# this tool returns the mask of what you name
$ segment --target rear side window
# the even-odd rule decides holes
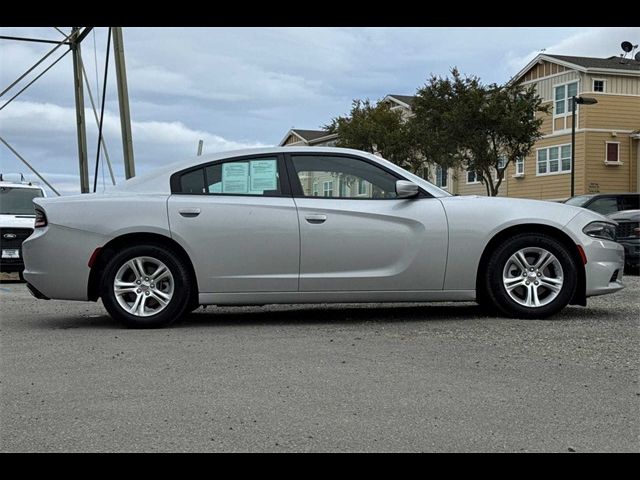
[[[282,194],[278,157],[263,157],[229,161],[218,163],[184,173],[179,178],[179,192],[190,194],[253,195],[258,196],[278,196]]]
[[[182,193],[201,194],[205,193],[204,169],[199,169],[183,174],[180,178],[180,189]]]

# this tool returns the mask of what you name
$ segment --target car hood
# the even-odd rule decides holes
[[[18,215],[4,214],[0,214],[0,228],[34,228],[35,216]]]
[[[470,216],[487,217],[498,217],[516,219],[520,222],[546,220],[564,226],[580,213],[590,221],[606,221],[610,223],[616,222],[600,214],[584,208],[551,201],[526,199],[506,197],[492,197],[473,195],[471,196],[455,196],[439,198],[445,209],[453,208],[466,210]]]

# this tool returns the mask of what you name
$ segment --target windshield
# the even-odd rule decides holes
[[[0,187],[0,214],[25,215],[35,215],[34,205],[32,202],[33,198],[43,197],[41,189],[31,188]]]
[[[583,195],[581,196],[577,196],[570,198],[564,202],[566,204],[576,206],[581,206],[586,203],[586,201],[593,197],[587,195]]]

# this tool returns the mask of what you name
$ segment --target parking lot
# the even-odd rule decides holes
[[[33,300],[22,283],[4,281],[0,285],[1,451],[553,451],[640,451],[639,343],[640,278],[626,276],[627,289],[613,295],[589,299],[589,308],[569,307],[551,320],[529,321],[486,317],[475,304],[319,305],[200,309],[170,329],[148,331],[123,329],[107,316],[101,304]]]

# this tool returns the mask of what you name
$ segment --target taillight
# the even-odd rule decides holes
[[[47,219],[45,213],[41,210],[36,208],[35,211],[35,228],[39,228],[44,227],[47,225]]]

